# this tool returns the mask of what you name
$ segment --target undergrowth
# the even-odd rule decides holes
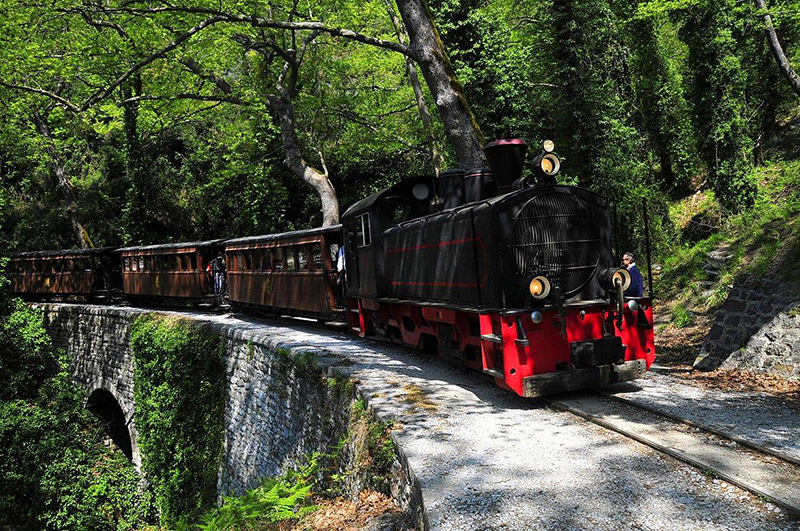
[[[691,306],[712,309],[722,304],[735,281],[743,277],[786,282],[800,282],[800,171],[800,161],[782,161],[778,160],[755,170],[755,176],[759,184],[759,194],[753,207],[736,215],[726,216],[711,191],[700,192],[671,206],[670,215],[678,231],[677,242],[662,258],[663,270],[658,282],[658,296],[671,305],[675,326],[686,326],[691,323],[687,307]],[[721,270],[710,291],[699,288],[699,282],[709,280],[705,270],[709,252],[717,248],[726,248],[730,258]]]
[[[198,526],[202,531],[256,531],[265,529],[268,525],[288,520],[298,519],[316,510],[316,506],[309,504],[320,464],[321,454],[314,454],[303,467],[277,478],[268,478],[258,487],[238,497],[225,497],[221,506],[211,510],[202,517]]]

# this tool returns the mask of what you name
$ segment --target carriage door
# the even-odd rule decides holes
[[[357,217],[354,223],[348,225],[345,231],[345,240],[343,244],[345,247],[345,260],[347,288],[348,293],[357,292],[360,288],[359,266],[357,253],[356,232],[356,225],[360,225],[360,219]]]

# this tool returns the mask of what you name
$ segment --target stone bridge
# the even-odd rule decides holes
[[[218,495],[239,494],[258,485],[263,477],[279,475],[317,451],[327,451],[346,434],[353,397],[335,393],[317,377],[331,375],[343,359],[311,344],[312,335],[298,330],[281,329],[281,333],[262,323],[217,315],[182,312],[158,312],[192,319],[207,326],[225,338],[226,396],[225,412],[224,455],[218,475]],[[134,371],[130,340],[130,326],[134,319],[149,311],[135,308],[68,304],[43,304],[44,322],[56,345],[66,350],[72,359],[70,368],[74,381],[85,391],[88,407],[109,422],[113,439],[137,467],[142,465],[138,448],[133,388]],[[419,503],[415,504],[413,483],[406,466],[398,461],[392,486],[396,500],[406,508],[420,511]],[[322,374],[309,374],[291,363],[292,354],[316,353],[314,366]]]

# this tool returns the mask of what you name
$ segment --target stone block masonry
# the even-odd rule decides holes
[[[302,336],[291,337],[273,334],[268,326],[223,318],[209,314],[161,312],[192,319],[225,338],[226,389],[224,454],[218,475],[218,496],[238,494],[259,485],[263,478],[282,474],[316,452],[327,452],[347,435],[354,398],[354,392],[343,392],[341,386],[328,385],[327,379],[341,373],[336,369],[343,359],[304,342]],[[107,389],[117,399],[128,423],[134,450],[134,463],[140,466],[141,460],[136,443],[135,407],[133,397],[133,362],[130,346],[130,324],[147,310],[131,308],[62,304],[41,304],[46,327],[57,346],[66,349],[71,358],[71,372],[76,383],[85,390],[87,398],[96,389]],[[394,499],[422,525],[421,495],[415,487],[406,463],[401,459],[395,464],[390,483]],[[355,488],[369,482],[367,478],[359,478],[357,473],[348,475],[345,487]],[[348,462],[350,456],[342,455],[342,462]]]
[[[768,373],[786,378],[800,378],[800,286],[753,279],[746,279],[732,288],[725,303],[716,315],[714,323],[693,366],[704,371],[718,368]]]

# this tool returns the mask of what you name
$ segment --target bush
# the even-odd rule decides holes
[[[205,531],[254,531],[264,529],[264,525],[300,518],[314,511],[317,507],[308,504],[313,483],[313,477],[317,474],[319,454],[315,454],[306,466],[295,472],[291,472],[279,478],[268,478],[258,487],[239,497],[226,497],[221,507],[209,511],[203,518],[199,528]]]
[[[42,383],[58,371],[58,362],[56,352],[42,324],[41,312],[32,309],[18,299],[11,299],[8,303],[12,309],[11,313],[1,317],[0,326],[0,397],[2,401],[35,397]]]

